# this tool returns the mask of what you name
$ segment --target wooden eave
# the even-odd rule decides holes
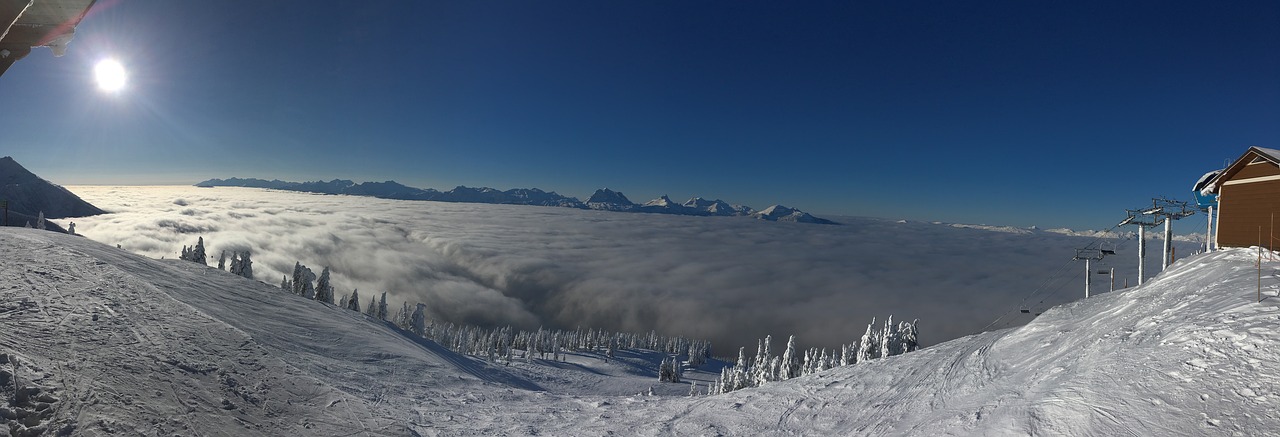
[[[1236,160],[1219,175],[1215,179],[1213,182],[1215,192],[1220,191],[1224,183],[1230,180],[1240,171],[1257,158],[1261,158],[1270,162],[1280,167],[1280,156],[1275,156],[1261,148],[1256,146],[1251,146],[1241,157]]]

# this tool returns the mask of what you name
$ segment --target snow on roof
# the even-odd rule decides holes
[[[1198,191],[1204,194],[1211,194],[1212,191],[1206,193],[1204,190],[1211,189],[1215,186],[1211,182],[1226,169],[1219,169],[1208,172],[1201,176],[1193,186],[1193,191]]]

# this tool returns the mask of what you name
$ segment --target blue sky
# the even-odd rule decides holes
[[[1106,228],[1155,194],[1186,198],[1193,180],[1253,145],[1280,146],[1280,2],[836,2],[678,1],[398,2],[100,1],[80,26],[65,58],[38,49],[0,77],[0,128],[5,132],[2,150],[46,178],[62,184],[187,184],[214,177],[392,180],[419,187],[537,187],[583,198],[601,186],[623,191],[636,202],[662,195],[716,197],[761,208],[777,202],[822,215],[852,215],[1045,227]],[[93,64],[104,58],[119,58],[131,75],[127,89],[114,94],[97,91],[91,76]]]

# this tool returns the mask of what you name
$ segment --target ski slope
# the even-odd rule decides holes
[[[74,236],[15,228],[0,231],[0,394],[10,401],[0,415],[38,430],[84,435],[725,435],[1111,435],[1266,434],[1280,428],[1276,405],[1280,297],[1256,303],[1255,251],[1236,249],[1183,259],[1146,285],[1052,308],[1026,326],[965,337],[906,354],[718,396],[687,396],[688,384],[660,384],[644,373],[642,356],[602,363],[593,357],[575,356],[565,363],[496,365],[456,354],[358,314],[290,295],[270,286],[189,262],[153,260]],[[1278,293],[1273,263],[1263,274],[1264,296]],[[0,436],[20,428],[0,426]]]

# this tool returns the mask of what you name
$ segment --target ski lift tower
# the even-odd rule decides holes
[[[1181,219],[1195,214],[1196,209],[1189,206],[1188,201],[1176,201],[1161,197],[1162,198],[1153,198],[1153,209],[1159,210],[1153,214],[1164,217],[1164,250],[1162,262],[1162,271],[1167,268],[1171,261],[1172,245],[1172,240],[1171,221]]]
[[[1091,268],[1091,261],[1097,260],[1101,260],[1107,255],[1101,249],[1076,249],[1076,254],[1073,260],[1084,260],[1086,264],[1085,271],[1085,298],[1090,297],[1090,290],[1091,280],[1093,272]]]
[[[1139,226],[1138,241],[1138,285],[1143,285],[1145,276],[1145,261],[1146,251],[1145,230],[1149,227],[1157,226],[1166,221],[1160,216],[1154,215],[1163,210],[1160,208],[1149,208],[1145,209],[1126,209],[1128,217],[1116,226],[1135,225]]]

